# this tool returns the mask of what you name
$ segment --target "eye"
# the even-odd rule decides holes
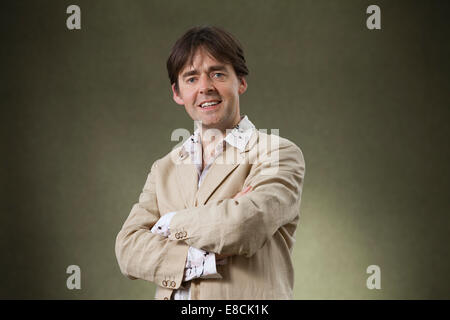
[[[214,73],[214,75],[212,76],[220,75],[220,77],[224,75],[223,73]]]
[[[191,83],[195,82],[194,81],[192,81],[196,79],[193,77],[190,78],[189,77],[186,81],[186,82]]]

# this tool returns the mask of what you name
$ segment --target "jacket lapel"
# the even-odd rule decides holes
[[[245,162],[245,157],[247,152],[252,149],[256,142],[257,138],[256,129],[246,146],[244,150],[240,151],[234,147],[230,146],[227,146],[226,150],[215,160],[208,172],[198,191],[197,202],[195,205],[204,205],[215,191],[221,184],[234,170],[240,164]]]
[[[191,160],[186,151],[183,149],[177,154],[177,161],[175,165],[178,182],[179,191],[183,198],[185,206],[185,208],[190,208],[194,206],[195,197],[197,192],[198,177],[197,168],[195,164]]]

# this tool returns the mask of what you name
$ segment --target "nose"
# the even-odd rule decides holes
[[[200,76],[199,83],[199,88],[200,93],[205,94],[206,94],[214,90],[214,87],[212,81],[208,75],[203,74]]]

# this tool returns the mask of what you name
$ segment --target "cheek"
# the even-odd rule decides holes
[[[180,90],[182,93],[182,95],[181,95],[183,99],[186,104],[190,104],[196,101],[193,99],[195,98],[194,91],[190,88],[182,85],[181,87],[180,85]]]
[[[189,104],[191,105],[195,103],[195,98],[193,94],[191,93],[187,93],[185,97],[185,101]]]
[[[228,88],[223,88],[220,92],[222,96],[230,100],[235,98],[237,93],[237,88],[232,87],[234,88],[226,87]]]
[[[233,102],[233,104],[236,99],[237,99],[238,95],[237,91],[229,91],[226,96],[228,99],[228,100]]]

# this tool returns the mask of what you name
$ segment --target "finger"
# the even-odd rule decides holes
[[[250,186],[249,186],[243,190],[242,193],[245,194],[250,191],[251,191],[252,187]]]
[[[238,192],[233,198],[234,199],[241,196],[242,192],[242,191]]]
[[[252,190],[252,186],[248,186],[241,191],[236,194],[233,198],[234,199],[238,198],[242,196],[248,192]]]

